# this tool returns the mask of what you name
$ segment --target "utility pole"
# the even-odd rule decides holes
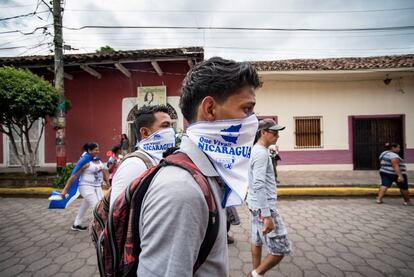
[[[60,173],[62,168],[66,166],[66,157],[65,134],[65,128],[66,124],[65,111],[64,82],[64,66],[63,45],[62,22],[62,10],[60,0],[53,0],[53,4],[54,38],[54,73],[55,77],[54,81],[55,87],[58,91],[60,95],[58,112],[54,120],[54,124],[56,131],[56,160],[57,172]]]

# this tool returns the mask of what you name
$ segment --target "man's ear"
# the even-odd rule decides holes
[[[146,138],[150,136],[152,133],[150,129],[146,127],[141,127],[140,130],[140,134],[141,140]]]
[[[197,116],[197,120],[200,121],[214,121],[216,117],[216,103],[213,97],[209,96],[206,96],[201,102],[198,108]]]

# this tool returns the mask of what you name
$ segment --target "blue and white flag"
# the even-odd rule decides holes
[[[64,209],[71,203],[79,196],[78,185],[79,187],[79,181],[81,176],[79,176],[73,183],[69,189],[66,198],[59,200],[51,200],[50,202],[49,209]],[[93,160],[99,160],[101,159],[97,157],[93,158],[92,154],[86,153],[81,156],[81,157],[77,163],[72,171],[71,176],[73,175],[80,170],[83,166],[87,164]],[[54,199],[57,195],[60,195],[60,192],[54,191],[51,194],[51,195],[50,199]]]
[[[149,154],[152,158],[158,162],[161,161],[163,152],[170,148],[175,146],[175,130],[172,128],[162,128],[147,138],[143,139],[137,143],[138,148],[144,151]]]
[[[209,157],[217,171],[228,187],[225,190],[225,198],[223,203],[225,207],[236,206],[242,204],[246,195],[248,186],[248,175],[249,161],[256,132],[258,128],[258,120],[255,113],[245,118],[240,119],[220,120],[209,122],[205,121],[201,122],[197,122],[189,126],[186,133],[192,142],[193,142]]]

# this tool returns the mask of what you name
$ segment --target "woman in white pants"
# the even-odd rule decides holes
[[[108,184],[108,175],[105,166],[98,157],[99,151],[99,146],[95,143],[86,143],[83,149],[92,156],[93,160],[83,166],[69,178],[61,194],[63,196],[65,196],[70,187],[76,179],[80,176],[78,189],[83,198],[83,200],[71,230],[82,231],[88,228],[82,225],[82,220],[88,208],[93,207],[103,198],[103,194],[101,186],[104,179]]]

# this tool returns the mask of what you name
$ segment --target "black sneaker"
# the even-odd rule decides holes
[[[78,225],[74,226],[76,225],[72,225],[71,229],[75,231],[83,231],[87,230],[88,227],[86,227]]]

